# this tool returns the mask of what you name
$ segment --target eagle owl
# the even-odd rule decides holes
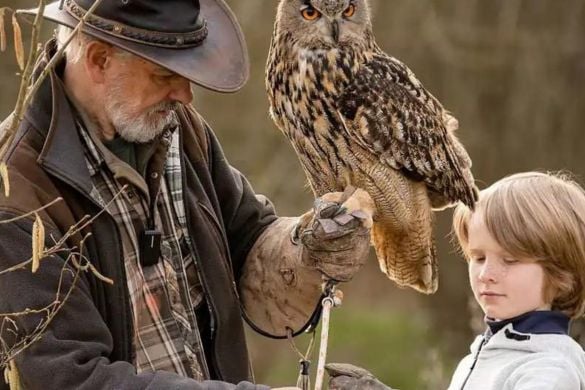
[[[432,209],[442,209],[460,200],[472,208],[478,194],[470,169],[470,158],[454,134],[459,124],[424,87],[404,64],[383,52],[374,41],[368,3],[364,0],[280,0],[266,70],[266,85],[269,98],[271,115],[276,124],[291,142],[306,174],[316,197],[329,192],[342,191],[349,186],[358,187],[368,192],[376,206],[372,231],[372,240],[382,271],[400,286],[410,286],[422,292],[431,293],[437,289],[437,262],[432,230]]]

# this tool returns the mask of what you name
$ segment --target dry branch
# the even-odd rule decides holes
[[[38,12],[32,26],[32,32],[30,52],[29,57],[22,76],[21,84],[13,117],[6,133],[0,135],[0,161],[3,161],[7,148],[23,118],[25,109],[46,78],[55,66],[61,59],[65,50],[77,33],[79,33],[85,23],[99,5],[102,0],[97,0],[89,9],[57,51],[51,58],[38,77],[32,85],[28,87],[31,81],[32,74],[39,52],[38,44],[40,31],[45,4],[45,0],[40,0]]]
[[[49,248],[45,246],[46,241],[45,228],[39,213],[63,199],[57,198],[42,207],[11,219],[1,220],[0,224],[11,223],[34,216],[32,236],[32,256],[18,264],[0,271],[0,277],[5,276],[9,273],[24,269],[30,265],[33,273],[39,269],[41,261],[47,260],[64,259],[54,300],[44,308],[25,308],[22,312],[0,313],[0,368],[4,367],[6,378],[12,389],[19,389],[18,373],[14,360],[16,356],[42,337],[47,328],[60,310],[65,304],[75,288],[81,272],[90,272],[98,279],[106,283],[113,284],[112,280],[101,274],[84,255],[84,242],[91,234],[85,234],[78,247],[67,248],[67,243],[72,237],[80,234],[108,208],[109,203],[93,217],[87,216],[82,218],[58,239],[50,236],[53,242]],[[102,0],[97,0],[44,67],[33,82],[33,74],[40,52],[39,38],[45,5],[45,0],[39,0],[38,11],[33,23],[29,52],[25,63],[21,29],[17,17],[18,13],[6,8],[0,8],[0,49],[4,50],[6,45],[6,36],[4,27],[4,17],[7,10],[12,11],[12,24],[14,33],[16,58],[21,71],[21,81],[15,107],[5,131],[0,131],[0,186],[4,188],[4,195],[8,198],[10,189],[8,171],[5,159],[6,153],[21,122],[29,104],[43,82],[63,56],[64,51]],[[33,330],[23,334],[23,330],[18,328],[19,318],[33,315],[42,318]],[[67,291],[63,291],[64,279],[66,275],[70,275]],[[126,189],[125,185],[113,198],[111,203]],[[9,343],[4,337],[10,337]]]

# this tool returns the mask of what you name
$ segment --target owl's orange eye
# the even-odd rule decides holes
[[[313,21],[317,19],[321,16],[321,13],[314,8],[309,6],[310,7],[304,8],[301,12],[303,18],[309,21]]]
[[[354,4],[350,4],[345,10],[344,9],[343,16],[348,18],[352,17],[355,13],[356,8]]]

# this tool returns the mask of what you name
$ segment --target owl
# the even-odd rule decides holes
[[[280,0],[266,68],[266,86],[269,99],[271,117],[292,144],[315,196],[343,190],[349,186],[358,187],[368,192],[376,206],[372,231],[372,240],[382,271],[400,286],[409,286],[426,294],[436,291],[438,283],[437,258],[432,231],[433,209],[443,209],[460,201],[472,208],[477,198],[477,191],[471,171],[471,160],[454,133],[459,123],[421,83],[406,65],[381,50],[374,40],[368,2],[364,0]]]

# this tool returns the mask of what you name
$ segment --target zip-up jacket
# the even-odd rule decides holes
[[[569,318],[560,312],[548,311],[537,311],[528,313],[503,323],[488,323],[489,327],[485,334],[477,337],[471,346],[471,353],[460,362],[453,376],[449,390],[585,390],[585,353],[579,344],[568,335]]]

